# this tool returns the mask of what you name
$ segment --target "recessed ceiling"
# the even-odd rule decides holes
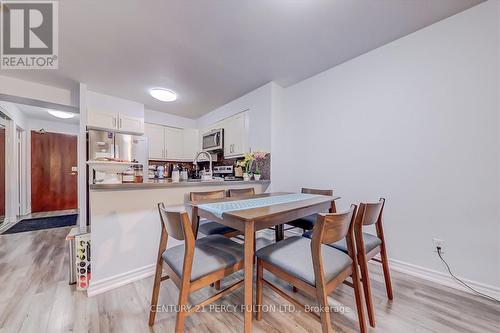
[[[192,118],[198,117],[270,81],[274,81],[285,87],[466,9],[483,1],[480,0],[311,0],[307,1],[287,0],[258,0],[250,1],[216,0],[191,1],[179,0],[159,0],[139,1],[108,0],[104,1],[59,1],[59,70],[24,70],[3,72],[2,74],[62,87],[72,87],[77,82],[84,82],[91,90],[144,103],[147,108]],[[149,88],[164,87],[178,92],[178,101],[170,103],[155,101],[149,94]]]

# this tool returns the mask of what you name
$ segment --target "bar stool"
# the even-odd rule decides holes
[[[158,206],[160,214],[161,226],[161,234],[151,301],[149,320],[149,326],[153,326],[155,320],[160,286],[161,282],[170,279],[176,284],[179,289],[178,309],[175,327],[175,332],[184,332],[185,317],[200,310],[204,306],[217,300],[226,294],[235,290],[244,284],[242,279],[198,304],[190,307],[188,300],[189,294],[194,292],[240,270],[244,267],[244,246],[220,235],[212,235],[196,240],[187,213],[166,209],[162,202]],[[169,237],[184,241],[184,245],[180,245],[167,249],[167,242]],[[164,263],[168,275],[162,276]]]
[[[332,332],[329,308],[327,297],[332,291],[348,277],[352,275],[359,324],[361,332],[366,332],[366,324],[364,318],[361,289],[358,272],[358,267],[354,244],[354,220],[356,207],[354,204],[348,212],[329,214],[318,214],[318,218],[313,231],[312,239],[298,236],[290,237],[282,241],[273,244],[257,251],[257,295],[256,300],[257,320],[262,320],[262,313],[261,309],[262,303],[263,287],[264,283],[288,301],[305,309],[305,306],[263,277],[264,268],[277,277],[288,282],[312,296],[316,298],[322,310],[319,315],[313,312],[307,312],[320,318],[323,332]],[[348,246],[348,254],[329,246],[325,245],[345,238]]]
[[[356,241],[357,255],[360,267],[366,304],[370,325],[375,328],[375,318],[368,267],[368,261],[372,259],[382,264],[388,300],[393,300],[393,294],[387,253],[382,222],[383,211],[385,203],[385,199],[381,198],[377,203],[360,203],[359,209],[356,217],[354,229]],[[329,245],[344,252],[348,251],[346,242],[342,240]],[[377,236],[362,231],[364,226],[372,225],[375,224]],[[311,238],[311,232],[307,232],[304,236]],[[380,260],[373,257],[380,253]]]

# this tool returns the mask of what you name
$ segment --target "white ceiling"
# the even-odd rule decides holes
[[[480,0],[238,0],[205,0],[201,1],[169,0],[128,1],[118,0],[89,0],[85,1],[60,1],[59,46],[59,70],[10,71],[3,74],[63,87],[71,86],[78,82],[87,83],[89,89],[143,103],[147,108],[193,118],[210,111],[272,80],[285,87],[466,9],[483,1]],[[149,96],[148,89],[157,86],[173,89],[180,95],[178,101],[171,103],[157,102]]]
[[[38,119],[52,122],[56,122],[68,124],[79,124],[79,116],[77,113],[74,118],[68,119],[63,119],[55,117],[51,115],[47,112],[48,109],[29,105],[19,104],[15,104],[18,108],[25,116],[28,120],[31,119]]]

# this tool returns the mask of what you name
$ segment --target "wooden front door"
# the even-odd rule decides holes
[[[6,167],[5,150],[5,128],[0,127],[0,223],[2,218],[5,214],[5,205],[6,201],[5,190],[6,190],[5,185],[5,180],[6,176],[5,171]]]
[[[77,167],[77,136],[56,133],[31,131],[31,211],[36,212],[53,211],[77,208],[77,177],[76,172],[72,172],[72,167]]]

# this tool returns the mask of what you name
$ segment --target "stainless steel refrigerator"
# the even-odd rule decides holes
[[[135,161],[143,165],[144,177],[142,178],[147,179],[148,165],[148,142],[146,137],[98,130],[88,130],[88,160],[95,160],[101,158],[113,158],[131,162]],[[93,176],[89,180],[93,183]]]

